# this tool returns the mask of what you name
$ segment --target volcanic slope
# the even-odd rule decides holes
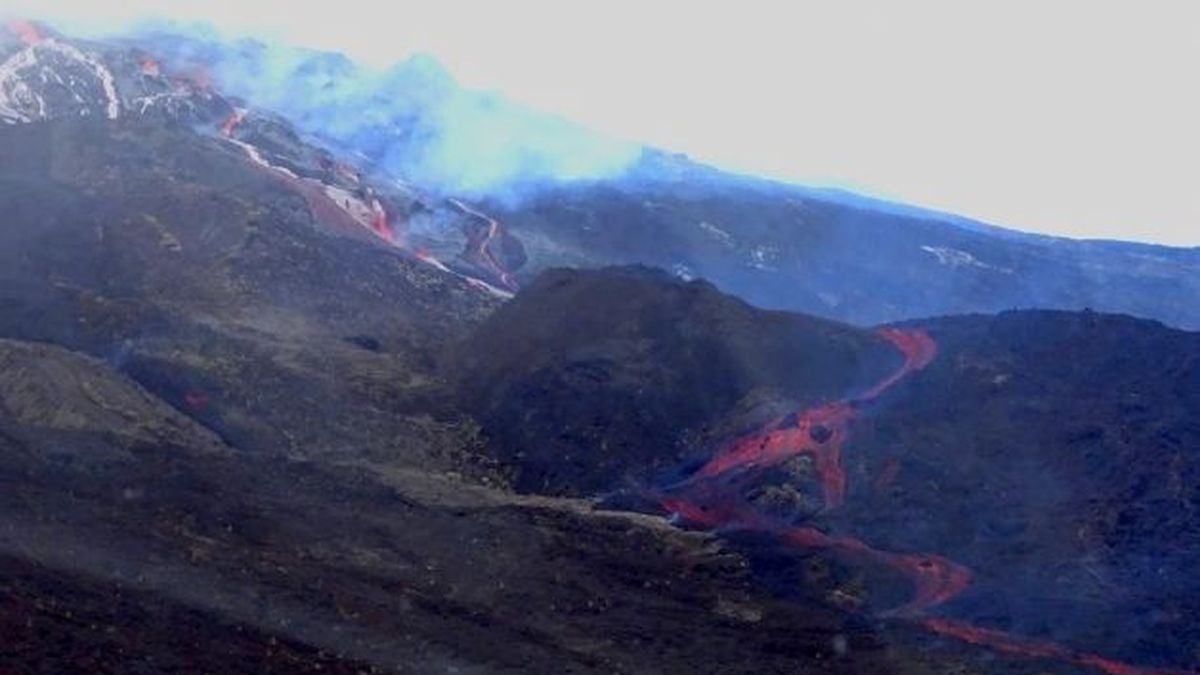
[[[1072,526],[1027,531],[1006,523],[960,542],[944,519],[998,505],[990,492],[943,495],[933,487],[1025,474],[1005,456],[960,466],[920,431],[933,422],[912,409],[891,428],[898,439],[926,441],[934,457],[914,466],[869,454],[886,431],[884,414],[939,376],[928,406],[975,401],[957,368],[964,352],[1008,364],[977,317],[921,326],[943,350],[930,364],[900,349],[909,330],[876,333],[816,319],[758,311],[703,284],[684,284],[645,270],[549,274],[501,311],[508,262],[520,256],[498,220],[463,202],[431,204],[375,187],[308,144],[260,111],[244,112],[195,77],[182,81],[137,54],[66,42],[27,25],[0,44],[11,111],[0,134],[0,428],[0,567],[21,583],[1,584],[4,668],[28,671],[189,671],[213,671],[580,672],[1032,672],[1075,669],[1081,659],[1031,659],[996,646],[998,630],[1141,663],[1185,664],[1194,592],[1166,598],[1175,569],[1191,561],[1191,455],[1155,450],[1154,442],[1194,446],[1188,412],[1167,419],[1166,395],[1192,402],[1189,334],[1087,314],[1098,330],[1066,341],[1056,359],[1079,352],[1093,372],[1109,372],[1104,358],[1134,359],[1101,383],[1152,395],[1140,427],[1128,420],[1139,408],[1117,405],[1100,450],[1127,460],[1134,445],[1150,447],[1145,464],[1112,464],[1088,498],[1105,507],[1086,517],[1112,551],[1084,538],[1088,578],[1121,580],[1098,595],[1128,626],[1101,612],[1060,635],[1030,622],[1078,615],[1081,581],[1073,581],[1062,609],[1038,615],[1036,601],[1003,607],[995,591],[1032,566],[1064,560]],[[670,527],[658,516],[598,511],[587,501],[514,494],[495,485],[584,496],[667,515],[661,505],[694,477],[723,477],[731,470],[749,480],[733,498],[771,516],[771,528],[674,516],[741,536],[722,539]],[[456,213],[470,242],[462,268],[403,244],[387,216],[426,210]],[[972,585],[921,604],[922,616],[887,617],[897,607],[912,607],[912,582],[888,551],[944,554],[973,571]],[[763,432],[837,445],[841,452],[798,452],[777,472],[730,448]],[[1086,396],[1074,372],[1039,368],[1025,369],[1034,383],[1004,405],[1040,401],[1056,414],[1066,394]],[[1090,464],[1064,475],[1052,464],[1032,487],[1003,483],[1000,495],[1052,515],[1075,509],[1082,492],[1045,505],[1046,482],[1090,477]],[[912,519],[883,530],[862,491],[864,457],[880,459],[876,484],[908,489],[892,507]],[[976,420],[962,410],[931,428],[964,445]],[[858,400],[842,427],[817,425],[803,412]],[[846,546],[821,546],[825,534],[878,547],[866,565],[838,555]],[[140,85],[163,88],[162,114],[143,114],[130,97]],[[1022,453],[1060,448],[1035,415]],[[1164,628],[1153,659],[1122,638]],[[1029,315],[1032,345],[1056,335],[1042,315]],[[776,526],[785,518],[804,534],[779,547]],[[1037,576],[1018,597],[1047,592],[1047,577]],[[1129,627],[1102,651],[1098,636]],[[546,353],[522,352],[526,337]],[[997,434],[1015,418],[993,418]],[[1054,420],[1083,420],[1080,408]],[[1159,599],[1167,614],[1143,611]]]
[[[311,212],[305,199],[218,135],[153,120],[49,120],[0,129],[0,145],[15,159],[0,164],[0,194],[4,202],[0,388],[1,564],[24,583],[0,587],[13,637],[4,647],[5,663],[17,668],[123,672],[138,667],[183,672],[196,663],[213,670],[299,672],[322,668],[439,672],[793,672],[798,664],[823,662],[831,672],[937,672],[990,661],[989,651],[949,644],[926,654],[911,628],[882,630],[842,610],[774,598],[754,585],[741,556],[707,536],[672,529],[659,518],[594,510],[588,502],[521,496],[493,487],[513,476],[444,381],[444,345],[463,338],[497,358],[504,353],[480,338],[499,298],[487,289],[380,242],[333,232]],[[859,343],[874,347],[880,364],[866,367],[865,380],[899,362],[881,339],[836,325],[792,319],[781,316],[779,353],[805,361],[783,336],[851,357]],[[813,378],[818,394],[854,385],[859,378],[831,371]],[[243,653],[267,652],[238,664],[214,646],[230,641]],[[750,327],[760,314],[734,300]],[[765,376],[762,361],[747,372],[748,382]],[[160,623],[174,619],[182,635]]]
[[[168,672],[629,673],[792,673],[809,663],[825,672],[952,672],[991,661],[982,650],[918,649],[909,633],[883,633],[843,612],[769,597],[755,588],[740,557],[705,535],[677,530],[658,518],[594,510],[587,502],[521,497],[423,471],[372,472],[239,450],[96,359],[44,344],[0,340],[0,570],[0,625],[6,628],[0,655],[10,672]]]
[[[509,180],[477,194],[506,235],[481,252],[467,246],[465,257],[495,282],[527,283],[547,268],[644,264],[665,268],[683,277],[703,278],[758,305],[810,313],[865,325],[925,316],[1025,308],[1081,310],[1087,307],[1157,319],[1179,327],[1200,329],[1200,250],[1124,242],[1075,240],[1017,232],[942,213],[832,190],[795,186],[720,171],[675,154],[645,148],[588,180],[552,180],[543,167],[563,165],[564,157],[538,155],[540,130],[555,138],[563,121],[460,86],[427,54],[400,62],[378,76],[339,54],[297,50],[250,41],[228,43],[187,34],[143,33],[130,39],[184,69],[207,68],[243,96],[270,102],[301,131],[363,161],[379,174],[415,184],[430,178],[437,184],[447,171],[507,175]],[[441,141],[460,141],[445,121],[473,117],[467,129],[497,129],[479,149],[454,144],[453,159],[438,155]],[[579,144],[560,151],[594,157],[621,145],[576,129]],[[462,223],[467,239],[481,240],[482,220]]]
[[[0,165],[0,194],[4,225],[0,232],[0,335],[55,343],[103,358],[242,449],[314,456],[322,453],[385,462],[431,463],[470,446],[469,430],[450,413],[440,414],[432,374],[439,345],[483,317],[497,302],[489,292],[387,245],[330,231],[301,196],[221,139],[183,127],[143,120],[96,122],[62,120],[0,128],[0,144],[8,159]]]
[[[684,283],[634,268],[591,272],[551,271],[483,324],[482,334],[528,350],[469,368],[477,376],[461,394],[481,419],[485,435],[520,488],[602,496],[608,506],[667,513],[698,528],[722,531],[729,544],[750,557],[760,583],[800,602],[836,605],[883,621],[923,627],[934,635],[983,644],[1004,653],[1121,672],[1195,668],[1200,594],[1191,571],[1200,559],[1199,483],[1200,334],[1169,329],[1155,322],[1095,313],[1020,312],[930,320],[871,332],[752,309],[701,283]],[[776,337],[796,335],[783,326],[806,333],[804,359],[791,359]]]
[[[885,341],[864,330],[816,318],[759,310],[702,282],[680,283],[664,271],[628,266],[599,272],[561,269],[547,271],[514,300],[499,308],[460,350],[456,361],[459,387],[467,405],[483,423],[503,461],[516,469],[515,486],[526,491],[590,495],[613,487],[626,479],[644,479],[651,471],[672,469],[697,455],[697,446],[713,434],[728,433],[728,424],[753,423],[728,419],[737,410],[755,414],[755,405],[785,399],[815,401],[838,396],[882,373],[899,361]]]

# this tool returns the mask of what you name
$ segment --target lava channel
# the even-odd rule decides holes
[[[704,529],[752,531],[774,536],[782,544],[806,550],[824,550],[848,562],[886,566],[907,577],[913,590],[909,601],[880,613],[881,617],[912,621],[935,634],[1019,656],[1057,660],[1096,669],[1109,675],[1161,675],[1171,671],[1150,670],[1074,650],[1067,647],[947,619],[928,616],[928,612],[960,595],[971,584],[972,574],[968,568],[942,556],[926,553],[903,553],[879,550],[852,536],[830,534],[812,527],[792,525],[758,511],[745,497],[745,486],[763,475],[765,471],[795,456],[811,456],[822,489],[825,511],[842,506],[847,494],[846,476],[842,466],[842,453],[849,436],[849,424],[866,404],[875,400],[909,375],[928,366],[937,355],[937,343],[924,331],[884,327],[878,333],[903,355],[902,364],[888,376],[856,396],[793,413],[766,426],[764,430],[734,441],[688,478],[659,492],[658,502],[676,519]],[[881,481],[890,482],[894,475]]]

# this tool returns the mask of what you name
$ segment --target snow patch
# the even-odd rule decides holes
[[[991,270],[1006,274],[1013,274],[1011,269],[988,264],[981,261],[968,252],[948,247],[922,245],[920,249],[936,257],[938,263],[955,269],[969,267]]]
[[[11,123],[18,122],[28,122],[32,119],[20,111],[33,105],[44,111],[44,102],[33,91],[19,74],[20,71],[30,68],[38,64],[38,57],[32,45],[16,53],[0,64],[0,116]]]
[[[707,221],[699,221],[698,226],[707,233],[712,236],[724,245],[732,248],[734,245],[734,240],[731,234],[717,226]]]
[[[750,250],[750,266],[756,269],[764,271],[773,271],[777,269],[771,262],[777,259],[779,254],[779,249],[772,246],[767,246],[759,245]]]
[[[112,73],[96,57],[73,46],[50,38],[25,48],[10,57],[0,65],[0,117],[8,121],[26,122],[47,117],[48,113],[45,102],[34,90],[24,76],[24,72],[42,64],[38,56],[39,51],[53,52],[84,65],[95,75],[100,84],[106,98],[105,111],[109,119],[116,119],[120,113],[120,100]],[[35,76],[44,84],[48,84],[51,77],[58,83],[64,85],[61,74],[52,69],[48,71],[44,69],[35,74],[30,72],[31,77]],[[83,100],[77,90],[72,90],[72,96],[77,101]],[[78,82],[72,80],[71,85],[79,86]]]
[[[98,78],[106,97],[106,114],[109,119],[118,119],[120,112],[120,99],[117,92],[113,75],[96,57],[68,44],[52,39],[47,39],[37,46],[50,49],[87,65]]]

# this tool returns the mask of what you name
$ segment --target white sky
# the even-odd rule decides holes
[[[720,166],[813,184],[838,186],[1024,229],[1073,236],[1106,237],[1200,246],[1200,0],[1011,0],[946,0],[786,2],[753,1],[509,0],[502,2],[347,0],[276,2],[261,0],[103,0],[0,0],[0,10],[113,25],[146,15],[209,20],[224,29],[345,52],[380,66],[418,50],[433,52],[468,86],[501,90],[517,101],[553,111],[604,132],[683,152]]]

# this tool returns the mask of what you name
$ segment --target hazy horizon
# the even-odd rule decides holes
[[[361,0],[304,8],[256,0],[160,3],[132,0],[117,6],[84,0],[40,2],[2,0],[0,11],[50,20],[70,30],[113,31],[145,17],[206,21],[225,32],[341,52],[368,64],[385,65],[417,52],[432,53],[467,87],[500,91],[513,100],[567,118],[605,134],[675,151],[726,169],[820,187],[834,187],[1018,229],[1077,238],[1120,239],[1200,247],[1200,196],[1194,188],[1200,145],[1200,97],[1188,83],[1200,58],[1200,8],[1185,2],[1151,2],[1111,9],[1081,2],[1011,3],[966,7],[960,3],[925,1],[898,7],[881,3],[786,6],[757,1],[717,9],[664,1],[648,7],[628,3],[567,7],[560,3],[526,1],[484,8],[462,3],[394,3],[383,9]]]

